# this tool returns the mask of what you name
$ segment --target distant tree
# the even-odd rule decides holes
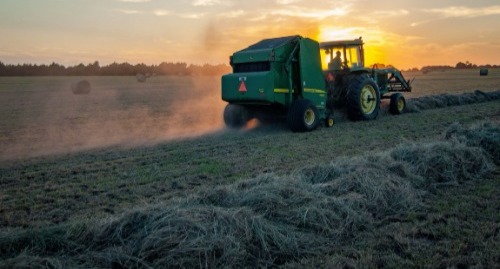
[[[380,68],[385,68],[386,66],[385,64],[381,63],[374,63],[374,64],[369,67],[371,68],[375,67]]]
[[[98,61],[94,61],[94,63],[90,64],[90,63],[86,66],[86,70],[88,75],[99,75],[100,71],[100,65]]]
[[[188,74],[187,69],[187,64],[185,63],[169,63],[163,62],[156,68],[155,73],[156,73],[164,75],[186,75]]]
[[[47,67],[47,71],[46,75],[50,75],[52,76],[56,75],[65,74],[66,69],[65,67],[54,62],[53,62]]]
[[[462,62],[458,62],[455,67],[457,69],[464,69],[466,68],[466,64]]]
[[[439,65],[435,66],[425,66],[421,68],[421,71],[425,73],[427,72],[434,71],[441,71],[453,69],[453,67],[452,66],[442,65]]]
[[[464,62],[466,63],[461,62],[457,63],[455,67],[457,69],[467,69],[474,68],[475,65],[476,67],[478,66],[471,63],[468,61]]]

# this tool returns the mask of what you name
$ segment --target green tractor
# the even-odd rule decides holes
[[[289,128],[296,133],[314,130],[322,122],[327,127],[333,126],[333,108],[345,107],[349,118],[353,120],[371,120],[376,118],[379,112],[381,98],[390,98],[390,110],[394,115],[403,113],[406,105],[404,97],[400,92],[411,92],[410,82],[405,80],[400,72],[393,68],[380,69],[375,66],[367,69],[364,65],[363,39],[319,43],[311,39],[298,36],[291,36],[279,38],[266,39],[233,54],[230,58],[233,73],[222,76],[222,99],[228,103],[224,111],[224,120],[227,127],[240,128],[246,125],[249,120],[254,118],[263,121],[279,116],[286,118]]]

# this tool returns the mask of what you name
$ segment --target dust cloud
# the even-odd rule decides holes
[[[220,97],[220,77],[153,77],[146,83],[138,83],[135,77],[92,77],[87,79],[92,85],[92,92],[87,95],[74,95],[71,91],[71,82],[76,78],[51,78],[55,81],[47,81],[47,78],[23,87],[24,91],[16,88],[15,82],[11,85],[9,103],[2,102],[2,115],[12,115],[12,117],[4,116],[0,120],[0,160],[14,160],[24,158],[76,152],[113,146],[128,147],[151,145],[174,139],[182,139],[220,131],[224,127],[222,115],[225,104]]]

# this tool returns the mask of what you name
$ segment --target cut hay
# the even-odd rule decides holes
[[[487,76],[488,74],[488,69],[480,69],[480,76]]]
[[[91,85],[89,81],[85,80],[81,80],[79,81],[74,83],[73,82],[71,87],[73,94],[80,95],[89,94],[91,90]]]
[[[422,111],[423,110],[441,108],[452,106],[472,104],[496,100],[500,100],[500,91],[490,92],[485,92],[477,90],[472,93],[466,93],[454,95],[452,94],[445,94],[426,96],[417,98],[409,99],[407,103],[407,112],[413,113]]]
[[[488,153],[491,159],[498,165],[500,165],[500,127],[498,124],[494,124],[490,122],[485,122],[472,126],[471,128],[467,128],[457,123],[454,124],[449,127],[444,136],[445,139],[462,143],[470,147],[477,147],[482,149]]]
[[[0,233],[0,258],[5,261],[0,268],[21,268],[26,265],[25,260],[39,264],[28,266],[41,267],[45,264],[57,268],[246,268],[275,267],[307,258],[324,255],[353,244],[358,234],[370,232],[384,220],[408,214],[422,208],[425,197],[445,186],[456,185],[485,178],[496,169],[490,157],[497,155],[500,126],[492,123],[467,128],[457,125],[450,126],[442,141],[416,144],[405,144],[383,152],[351,158],[344,158],[331,163],[303,168],[289,175],[266,174],[233,184],[200,191],[188,197],[155,206],[137,209],[114,219],[91,223],[68,224],[36,229],[18,229]]]

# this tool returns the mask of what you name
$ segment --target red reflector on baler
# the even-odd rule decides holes
[[[244,81],[241,81],[240,83],[239,90],[237,91],[242,92],[247,92],[247,89]]]

